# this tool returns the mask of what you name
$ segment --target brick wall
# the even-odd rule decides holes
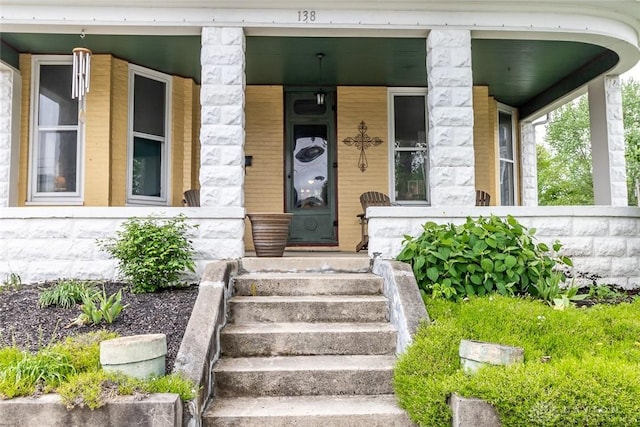
[[[246,130],[245,155],[254,157],[252,166],[245,168],[245,207],[248,213],[257,212],[284,212],[284,119],[283,90],[282,86],[247,86],[246,91]],[[246,228],[245,243],[248,248],[253,249],[250,221],[246,220]]]
[[[362,193],[368,191],[377,191],[387,194],[389,190],[389,151],[387,101],[387,87],[337,87],[337,155],[338,167],[337,172],[338,194],[339,250],[353,251],[361,238],[361,231],[357,216],[362,210],[359,198]],[[363,173],[358,167],[360,151],[343,143],[344,138],[353,137],[359,135],[358,126],[364,120],[368,128],[366,133],[371,137],[378,137],[384,140],[382,144],[366,149],[368,167]]]

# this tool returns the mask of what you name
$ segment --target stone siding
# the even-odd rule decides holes
[[[562,254],[570,257],[574,264],[573,273],[585,273],[599,276],[598,282],[604,284],[613,284],[628,288],[640,288],[640,209],[631,207],[592,207],[490,207],[412,208],[404,207],[368,208],[369,226],[369,255],[392,259],[400,252],[404,235],[418,236],[422,231],[422,224],[428,221],[439,223],[463,223],[467,216],[475,217],[493,214],[503,217],[510,214],[525,226],[536,229],[535,237],[540,241],[551,243],[558,239],[563,245]]]
[[[475,181],[473,127],[474,123],[472,74],[471,61],[471,36],[469,30],[431,30],[427,38],[428,110],[428,138],[430,166],[429,177],[432,206],[473,206],[475,202]]]
[[[206,207],[220,206],[239,207],[244,206],[244,153],[243,148],[245,140],[245,72],[245,36],[242,28],[203,28],[201,57],[202,69],[201,100],[202,108],[200,142],[201,146],[200,195],[201,206]]]
[[[194,278],[200,277],[207,263],[214,260],[227,259],[238,259],[244,255],[244,208],[99,208],[85,207],[81,208],[16,208],[0,209],[0,281],[12,273],[18,274],[24,283],[38,282],[62,278],[95,279],[117,279],[116,262],[98,247],[96,240],[112,237],[126,219],[132,217],[145,217],[152,214],[160,218],[171,218],[183,212],[190,223],[199,225],[189,236],[193,243],[197,268]]]
[[[0,69],[0,97],[3,101],[0,107],[0,207],[5,207],[9,206],[9,186],[11,167],[11,150],[12,128],[12,122],[13,80],[12,70]]]

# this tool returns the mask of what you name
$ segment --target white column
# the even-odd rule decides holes
[[[521,161],[522,191],[521,205],[526,206],[538,206],[537,168],[537,156],[536,147],[535,128],[532,122],[528,121],[521,121],[521,151],[520,155]]]
[[[0,207],[17,206],[17,189],[19,158],[20,94],[21,78],[19,72],[13,68],[0,63],[0,108]]]
[[[201,102],[201,128],[200,202],[202,207],[244,207],[243,188],[244,184],[245,98],[245,36],[242,28],[203,28],[201,57],[202,69]]]
[[[471,38],[469,30],[432,30],[427,37],[428,111],[429,122],[430,190],[432,206],[473,206],[475,202],[475,181],[473,135],[473,90],[471,60]]]
[[[628,206],[625,158],[625,146],[622,110],[622,101],[620,81],[618,76],[607,76],[598,78],[588,85],[593,174],[595,205]]]

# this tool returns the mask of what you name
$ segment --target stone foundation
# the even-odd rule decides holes
[[[599,276],[598,283],[620,286],[624,288],[640,288],[640,209],[633,207],[601,207],[597,206],[579,207],[554,207],[447,207],[437,208],[383,207],[369,208],[367,212],[369,219],[369,255],[391,259],[401,251],[403,235],[418,236],[422,231],[422,225],[429,220],[438,223],[463,223],[468,215],[472,217],[495,215],[505,217],[509,214],[513,216],[524,226],[536,229],[535,237],[540,241],[551,243],[558,239],[563,245],[561,253],[572,258],[574,265],[573,274],[586,273]]]

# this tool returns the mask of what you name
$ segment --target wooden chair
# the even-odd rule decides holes
[[[370,191],[361,194],[360,201],[363,212],[357,215],[361,226],[361,240],[356,247],[356,253],[362,250],[368,248],[368,242],[369,240],[367,227],[368,221],[366,217],[366,210],[368,207],[379,206],[391,206],[392,204],[389,197],[386,194],[374,191]]]
[[[182,202],[184,206],[185,205],[191,207],[200,207],[199,189],[191,189],[184,192],[184,198]]]
[[[476,206],[489,206],[490,204],[490,194],[486,192],[481,190],[477,190],[476,193]]]

